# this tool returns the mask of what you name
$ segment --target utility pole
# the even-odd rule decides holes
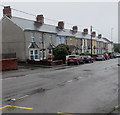
[[[91,57],[92,55],[92,26],[90,27],[91,39]]]

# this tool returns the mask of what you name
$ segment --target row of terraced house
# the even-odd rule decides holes
[[[0,23],[2,27],[2,43],[1,41],[2,48],[2,52],[4,55],[7,54],[13,54],[15,53],[18,60],[21,61],[26,61],[27,59],[32,60],[40,60],[47,59],[51,49],[62,43],[65,44],[69,45],[72,54],[79,53],[79,54],[87,52],[91,53],[91,49],[92,49],[92,55],[93,54],[100,54],[106,52],[113,52],[113,43],[109,40],[107,38],[103,38],[101,34],[97,35],[95,31],[93,31],[91,35],[90,36],[89,32],[87,28],[83,29],[83,31],[82,32],[78,31],[78,27],[74,26],[70,29],[65,29],[63,21],[59,21],[57,25],[57,26],[50,25],[44,23],[44,16],[42,15],[37,15],[35,20],[30,20],[22,18],[12,16],[11,6],[5,6],[3,10],[3,16],[0,22]],[[92,34],[92,40],[90,39]],[[92,41],[92,48],[91,45],[91,41]]]

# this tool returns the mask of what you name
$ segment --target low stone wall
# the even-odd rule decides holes
[[[53,61],[45,60],[37,61],[31,60],[27,60],[27,64],[31,64],[40,65],[53,66],[58,65],[62,65],[63,63],[63,61],[61,60],[57,60]]]
[[[16,58],[10,58],[6,59],[1,59],[0,62],[0,70],[4,71],[5,70],[9,70],[18,69],[18,62]]]

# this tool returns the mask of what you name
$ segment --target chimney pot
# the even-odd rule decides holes
[[[98,38],[102,38],[102,34],[98,34]]]
[[[83,30],[83,34],[88,34],[88,29],[87,28]]]
[[[94,37],[96,36],[96,32],[94,30],[92,33],[93,38]]]
[[[78,27],[77,26],[73,26],[72,29],[75,33],[76,32],[78,31]]]
[[[59,22],[58,23],[58,28],[63,29],[64,29],[64,23],[65,22],[61,21]]]
[[[43,25],[44,21],[44,16],[42,15],[37,15],[36,20],[38,22],[42,23]]]
[[[12,17],[12,14],[10,6],[5,6],[3,10],[3,17],[5,15],[10,18]]]

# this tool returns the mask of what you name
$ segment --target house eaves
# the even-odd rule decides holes
[[[45,33],[56,34],[58,33],[52,32],[43,31],[35,30],[26,29],[23,31],[30,31],[35,32],[39,32],[42,33],[40,32]]]

